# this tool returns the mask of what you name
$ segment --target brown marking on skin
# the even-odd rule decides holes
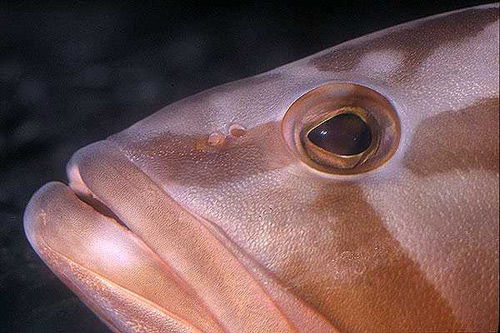
[[[288,151],[285,143],[280,138],[280,122],[270,122],[247,130],[243,137],[236,137],[228,136],[223,144],[217,147],[207,145],[207,135],[192,136],[167,133],[145,140],[135,142],[133,147],[128,147],[123,151],[139,151],[150,158],[158,158],[158,152],[162,152],[161,159],[168,161],[168,168],[163,168],[156,170],[160,179],[165,179],[188,186],[193,185],[201,187],[211,187],[223,182],[227,183],[235,179],[243,178],[252,175],[266,172],[270,170],[283,168],[296,159]]]
[[[206,145],[207,136],[196,136],[167,133],[133,143],[133,147],[127,147],[126,151],[139,151],[150,158],[159,158],[158,152],[162,152],[161,158],[169,161],[169,167],[156,171],[161,173],[160,178],[183,184],[210,187],[218,184],[284,167],[289,164],[296,161],[296,157],[291,155],[280,136],[280,123],[271,122],[249,129],[243,138],[228,137],[220,147]],[[407,167],[417,175],[428,176],[438,172],[446,172],[452,170],[467,170],[480,168],[498,173],[499,141],[498,126],[499,122],[498,99],[492,98],[480,102],[461,111],[449,111],[426,120],[418,127],[404,160]],[[454,138],[451,140],[436,140],[436,138]],[[465,136],[463,132],[467,130],[470,134]],[[196,175],[193,179],[188,175]]]
[[[321,71],[341,72],[351,70],[358,65],[364,54],[380,51],[393,50],[404,53],[404,60],[399,69],[389,79],[394,82],[410,79],[419,68],[420,64],[438,48],[448,44],[458,44],[477,35],[489,24],[498,20],[499,16],[498,8],[480,8],[422,21],[415,25],[411,25],[379,36],[366,43],[358,43],[337,48],[329,53],[312,58],[309,63]]]
[[[238,238],[219,221],[208,218],[203,212],[197,212],[219,227],[251,258],[262,264],[294,294],[309,304],[342,331],[393,331],[400,327],[419,328],[429,331],[459,330],[464,328],[452,312],[452,307],[427,278],[421,267],[408,256],[406,251],[385,227],[384,222],[362,195],[362,184],[334,181],[328,182],[301,174],[294,180],[297,193],[290,193],[290,187],[269,187],[251,195],[252,207],[260,212],[269,207],[265,217],[256,217],[256,221],[240,220],[240,223],[258,223],[257,219],[268,219],[268,225],[272,225],[273,244],[268,244],[268,251],[263,258],[250,245],[255,235],[239,230]],[[222,146],[199,150],[199,142],[207,141],[207,135],[188,135],[164,133],[146,140],[128,142],[121,150],[128,155],[140,152],[141,158],[135,160],[139,168],[142,162],[151,176],[167,186],[173,183],[181,184],[187,188],[191,186],[210,188],[225,183],[236,183],[241,179],[283,168],[298,161],[288,150],[281,138],[279,122],[270,122],[250,129],[244,136],[239,138],[229,136]],[[430,123],[424,122],[426,130],[418,130],[411,151],[408,167],[418,170],[425,167],[428,154],[439,156],[441,160],[448,160],[441,144],[434,139],[441,137],[457,139],[448,140],[451,148],[468,147],[461,165],[449,165],[444,170],[428,165],[430,173],[423,172],[422,177],[453,168],[460,170],[475,168],[498,168],[498,133],[491,133],[492,129],[498,128],[498,102],[492,98],[462,111],[437,116]],[[297,214],[308,210],[307,220],[291,220],[313,235],[314,243],[287,244],[294,237],[285,237],[290,230],[289,222],[280,220],[282,216],[272,211],[293,215],[298,208]],[[323,194],[314,202],[298,201],[293,206],[281,205],[280,201],[289,201],[304,197],[300,190],[307,187],[320,188]],[[493,155],[481,155],[478,163],[473,163],[477,152],[459,137],[467,130],[478,135],[477,145]],[[481,258],[485,263],[495,261],[495,255],[478,248],[464,248],[457,245],[457,251],[469,251],[461,257]],[[281,258],[286,263],[275,269],[265,264],[266,258]],[[481,275],[472,275],[470,285],[480,290]],[[331,236],[327,241],[319,239],[326,233]],[[238,190],[231,194],[241,198]],[[497,158],[489,164],[483,161]],[[493,307],[490,313],[496,313]]]
[[[186,265],[184,277],[194,277],[196,272],[213,283],[199,290],[215,290],[208,293],[218,309],[235,309],[253,324],[265,323],[266,308],[280,310],[276,299],[270,299],[260,316],[252,312],[250,301],[276,297],[262,287],[268,286],[248,262],[254,259],[294,295],[300,297],[342,331],[455,331],[491,327],[498,317],[498,273],[491,273],[491,267],[498,268],[498,252],[481,245],[485,238],[475,239],[476,222],[486,224],[485,231],[498,238],[498,221],[491,217],[499,210],[490,203],[469,202],[479,191],[464,195],[463,201],[455,201],[460,193],[450,191],[441,197],[443,185],[422,186],[406,181],[410,173],[397,173],[390,181],[384,178],[370,184],[363,179],[355,182],[323,178],[288,165],[299,162],[282,140],[279,122],[270,122],[251,128],[241,137],[232,136],[213,146],[208,145],[209,128],[224,128],[234,115],[240,123],[261,121],[266,111],[275,112],[276,101],[284,102],[273,87],[280,84],[281,75],[274,73],[244,80],[204,92],[168,107],[132,129],[111,139],[130,160],[117,153],[106,168],[99,168],[107,158],[91,159],[93,183],[108,201],[97,212],[123,216],[133,232],[170,258],[170,262]],[[498,173],[498,101],[491,98],[461,111],[441,114],[425,121],[417,128],[409,150],[404,158],[405,166],[418,176],[426,177],[452,170],[465,177],[469,169],[480,169]],[[374,37],[343,46],[308,61],[322,71],[344,71],[353,69],[364,55],[374,51],[395,50],[404,54],[403,63],[388,80],[394,87],[411,78],[422,63],[439,47],[461,43],[479,34],[486,25],[498,19],[498,8],[482,8],[440,17],[398,28]],[[405,209],[409,218],[395,221],[406,227],[417,224],[424,230],[419,236],[437,235],[437,253],[414,262],[408,253],[426,254],[419,246],[428,246],[427,239],[421,238],[423,244],[397,240],[386,227],[385,214]],[[383,202],[378,213],[364,195],[377,190],[384,200],[394,194],[416,198],[399,203]],[[182,131],[186,118],[197,119],[189,128],[205,135],[169,134],[168,128]],[[139,311],[133,307],[123,310],[123,323],[129,322]],[[250,282],[230,293],[223,286],[245,279]],[[84,300],[102,287],[95,283],[82,291]],[[98,300],[123,302],[123,296],[114,298],[106,290]],[[148,316],[146,322],[161,325],[166,319]],[[111,303],[101,314],[109,317],[117,307]],[[440,291],[449,292],[446,283],[457,290],[445,298]],[[459,213],[464,201],[468,207],[465,218]],[[231,242],[244,255],[236,257]],[[200,223],[216,227],[206,232]],[[130,161],[142,170],[125,167]],[[243,269],[228,270],[243,262]],[[463,312],[469,310],[475,314],[469,317]],[[390,186],[392,181],[405,189]],[[433,267],[447,259],[443,267]],[[201,243],[200,229],[206,234]],[[426,201],[418,196],[427,194]],[[292,314],[296,306],[289,306]]]
[[[465,171],[473,169],[480,169],[499,174],[499,98],[491,98],[482,100],[473,105],[458,111],[447,111],[427,119],[420,123],[412,137],[410,149],[405,153],[404,164],[415,174],[424,178],[436,174],[455,170],[460,171]]]
[[[331,221],[334,236],[324,250],[328,252],[333,265],[321,274],[309,261],[303,261],[299,255],[287,269],[277,275],[293,292],[328,318],[334,325],[342,330],[356,331],[369,329],[365,327],[353,326],[349,313],[358,313],[373,330],[393,330],[399,327],[418,327],[423,321],[429,330],[460,328],[447,303],[428,281],[416,263],[409,258],[399,244],[385,228],[383,223],[371,206],[362,196],[361,189],[354,184],[346,183],[325,184],[318,182],[325,194],[306,208],[319,218]],[[284,167],[296,159],[288,153],[285,145],[280,138],[280,123],[270,122],[249,130],[243,138],[228,138],[223,146],[209,150],[196,150],[197,143],[207,138],[203,136],[189,136],[166,134],[135,144],[134,149],[152,157],[162,151],[161,159],[169,162],[168,167],[156,170],[158,178],[186,185],[208,187]],[[343,278],[329,270],[340,270]],[[393,284],[393,288],[386,288],[389,283]]]
[[[386,229],[380,217],[364,198],[360,187],[353,183],[344,182],[322,186],[324,194],[309,206],[310,211],[329,221],[333,236],[327,247],[323,251],[328,251],[331,265],[327,262],[317,267],[312,267],[297,256],[279,277],[292,289],[290,290],[310,304],[326,317],[341,331],[351,332],[372,331],[395,331],[399,329],[417,327],[424,331],[439,331],[460,330],[460,324],[454,316],[450,305],[427,279],[420,266],[410,259],[401,245]],[[364,320],[352,320],[353,313]]]
[[[312,251],[326,252],[330,259],[318,266],[313,258],[303,259],[304,249],[298,249],[285,260],[290,261],[282,271],[272,271],[293,293],[315,308],[341,330],[356,331],[371,329],[390,331],[400,327],[423,327],[429,330],[461,329],[447,302],[427,279],[418,264],[412,261],[398,242],[386,229],[380,217],[363,197],[361,187],[353,183],[316,181],[314,185],[322,188],[323,194],[312,204],[296,203],[310,212],[310,221],[327,221],[326,229],[311,228],[311,232],[332,232],[333,236],[329,242],[315,244],[321,248]],[[280,123],[271,122],[249,129],[246,135],[240,138],[229,137],[222,146],[208,150],[197,150],[197,141],[206,140],[206,136],[191,136],[166,133],[148,140],[136,142],[124,151],[139,151],[146,156],[145,160],[148,164],[153,159],[158,159],[157,168],[152,161],[154,177],[168,183],[178,183],[184,186],[211,187],[284,167],[298,159],[290,154],[280,136]],[[480,105],[484,113],[477,128],[497,128],[491,124],[492,109],[499,103],[490,100]],[[271,204],[275,198],[289,198],[291,193],[273,193],[281,190],[271,187],[265,195]],[[448,127],[450,122],[446,120],[436,127],[436,132],[428,132],[428,141]],[[358,314],[370,327],[353,326],[357,321],[348,316],[353,313]],[[463,132],[464,128],[460,127],[441,135],[454,137]],[[258,255],[243,246],[244,251],[259,262]],[[473,119],[467,118],[459,124],[470,125]],[[468,168],[484,167],[484,163],[472,164]],[[479,255],[480,249],[471,249],[471,255]],[[434,147],[427,142],[421,148]],[[280,225],[274,221],[271,225]],[[243,245],[251,241],[246,239]],[[492,258],[483,254],[483,258]]]

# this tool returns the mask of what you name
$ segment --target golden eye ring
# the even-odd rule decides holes
[[[400,123],[394,106],[381,94],[367,87],[351,83],[335,83],[325,84],[306,93],[296,100],[289,108],[282,120],[281,126],[283,138],[291,149],[303,162],[317,170],[332,174],[349,175],[367,172],[381,166],[393,156],[399,144],[400,136]],[[314,132],[323,127],[328,134],[326,142]],[[356,138],[361,138],[361,141],[355,142]]]

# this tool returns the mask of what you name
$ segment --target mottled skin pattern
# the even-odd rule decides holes
[[[70,184],[50,183],[37,192],[31,201],[25,215],[26,232],[32,245],[53,271],[115,331],[212,332],[260,332],[495,331],[498,324],[499,151],[499,55],[498,4],[441,15],[395,27],[341,45],[261,75],[218,87],[175,103],[122,132],[77,152],[68,166]],[[383,166],[362,175],[338,176],[318,172],[305,165],[288,147],[280,127],[283,116],[297,98],[314,88],[331,81],[358,83],[387,96],[397,110],[401,125],[401,140],[396,154]],[[242,137],[228,136],[222,145],[215,147],[206,144],[209,133],[224,132],[234,122],[248,129]]]

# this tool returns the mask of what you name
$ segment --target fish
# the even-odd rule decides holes
[[[207,90],[169,105],[127,129],[77,151],[67,165],[68,184],[51,181],[34,194],[25,210],[24,225],[28,240],[47,266],[115,332],[267,332],[494,331],[498,328],[499,209],[499,3],[437,15],[389,28],[342,44],[262,74]]]

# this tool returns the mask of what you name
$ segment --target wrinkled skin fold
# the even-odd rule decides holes
[[[354,40],[257,76],[218,87],[172,104],[122,132],[79,150],[67,165],[69,184],[55,182],[45,185],[32,198],[25,212],[25,229],[29,241],[46,264],[115,332],[269,332],[496,331],[498,322],[499,154],[499,56],[498,3],[436,16],[405,24]],[[401,123],[401,139],[395,155],[378,169],[358,175],[338,176],[313,170],[288,148],[280,122],[292,103],[310,90],[330,82],[349,82],[368,87],[385,96],[394,106]],[[225,133],[232,123],[246,128],[243,136],[228,135],[220,146],[207,146],[210,133]]]

